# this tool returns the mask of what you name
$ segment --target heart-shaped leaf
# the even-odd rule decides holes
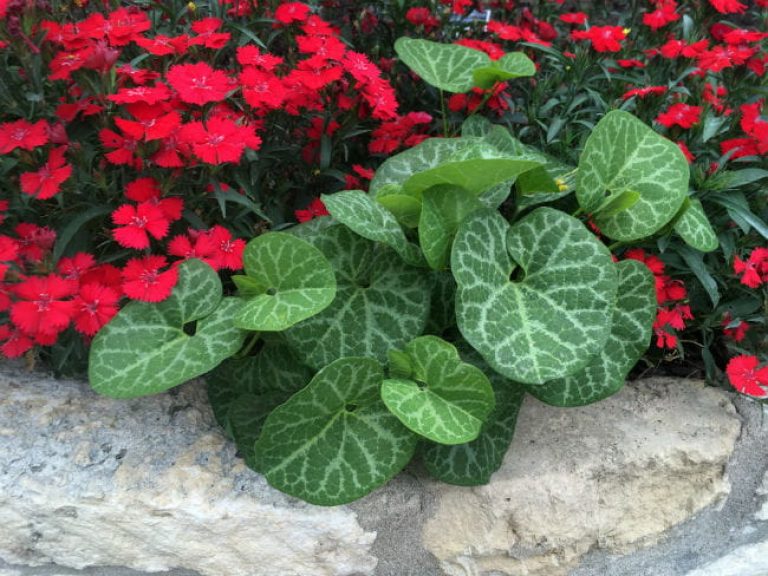
[[[89,361],[89,381],[96,392],[117,398],[129,398],[159,393],[210,371],[225,359],[239,350],[247,333],[233,326],[233,319],[242,304],[237,298],[222,298],[221,283],[215,271],[204,262],[192,259],[179,264],[178,281],[169,298],[156,304],[135,301],[128,304],[97,334],[91,346]],[[192,327],[194,322],[194,335],[188,335],[184,330]]]
[[[394,184],[390,184],[378,190],[376,197],[376,201],[389,211],[401,225],[410,228],[417,228],[421,210],[421,202],[417,199],[411,196],[402,193],[402,187]]]
[[[583,209],[591,213],[604,204],[606,198],[619,195],[627,190],[634,190],[640,194],[639,200],[630,208],[608,216],[594,214],[595,223],[606,236],[619,241],[632,241],[652,235],[670,221],[678,211],[687,195],[689,178],[689,170],[687,161],[676,144],[660,135],[631,114],[620,111],[611,111],[599,122],[588,138],[580,159],[576,187],[577,200]]]
[[[255,447],[257,465],[271,485],[286,493],[320,505],[336,505],[346,503],[361,497],[386,482],[402,469],[414,454],[417,438],[388,411],[378,394],[384,375],[378,362],[369,358],[341,358],[323,368],[308,385],[271,413],[267,419]]]
[[[357,190],[350,190],[328,195],[322,195],[322,200],[331,215],[337,220],[364,238],[390,246],[408,263],[415,266],[423,265],[424,260],[418,247],[407,240],[402,228],[394,216],[385,208],[374,200],[365,192]]]
[[[679,216],[675,222],[674,229],[688,245],[698,250],[705,252],[709,252],[714,250],[718,247],[719,243],[718,239],[704,211],[701,201],[695,198],[686,198]]]
[[[423,195],[423,202],[419,227],[419,239],[422,250],[429,266],[435,270],[446,268],[448,264],[452,242],[461,221],[473,211],[482,208],[482,204],[473,194],[462,188],[450,185],[439,185],[426,190]]]
[[[263,348],[255,355],[242,358],[231,358],[224,361],[206,376],[208,396],[216,419],[225,430],[230,430],[227,414],[233,401],[242,395],[248,394],[258,397],[275,393],[282,394],[284,400],[307,384],[312,376],[312,372],[287,345],[278,341],[264,342]]]
[[[380,191],[386,186],[392,184],[401,185],[412,175],[434,167],[448,160],[458,152],[481,141],[480,139],[470,138],[430,138],[413,147],[388,158],[377,170],[370,184],[369,191],[374,197],[378,197]]]
[[[344,225],[335,225],[310,238],[332,263],[337,280],[337,295],[331,305],[319,314],[288,329],[284,334],[288,342],[309,366],[318,369],[337,359],[347,356],[370,356],[384,363],[389,349],[400,348],[423,332],[430,306],[430,280],[428,270],[409,266],[392,250],[380,244],[376,244],[356,234]]]
[[[475,69],[490,65],[491,61],[488,55],[483,52],[455,44],[443,44],[421,39],[417,39],[402,37],[395,42],[394,48],[401,60],[420,77],[431,85],[448,92],[461,93],[467,92],[474,87],[473,73]]]
[[[489,66],[477,68],[473,71],[473,79],[475,86],[486,90],[494,87],[496,83],[507,81],[511,79],[522,77],[529,77],[534,75],[536,71],[535,64],[524,54],[520,52],[506,53],[499,60],[491,61]]]
[[[424,332],[426,334],[441,336],[448,330],[455,332],[455,305],[456,283],[450,271],[435,271],[432,275],[432,285],[431,300],[429,317]]]
[[[617,272],[607,248],[575,218],[550,208],[539,208],[511,226],[496,211],[480,210],[469,216],[460,226],[453,246],[451,268],[458,285],[456,306],[457,324],[464,337],[483,357],[490,366],[506,377],[517,381],[538,384],[573,373],[585,366],[590,357],[602,350],[608,335],[618,283]]]
[[[502,158],[477,158],[467,160],[447,162],[436,167],[413,175],[403,185],[404,192],[419,198],[425,190],[438,185],[451,185],[463,188],[476,196],[494,186],[513,181],[521,174],[541,165],[533,161]]]
[[[489,379],[493,388],[496,402],[494,410],[489,414],[476,439],[468,443],[450,446],[433,443],[425,443],[421,455],[426,468],[435,478],[451,484],[468,486],[488,483],[491,476],[501,465],[508,450],[514,434],[517,417],[525,395],[525,390],[522,386],[504,378],[488,367],[479,355],[467,345],[466,349],[460,348],[462,358],[481,369]]]
[[[619,271],[619,285],[615,310],[609,336],[605,346],[589,363],[584,369],[563,379],[547,382],[542,385],[527,385],[528,392],[543,402],[558,406],[579,406],[589,404],[610,396],[622,388],[628,373],[648,348],[657,307],[654,276],[642,262],[626,260],[616,264]]]
[[[333,301],[336,291],[336,281],[329,263],[320,251],[309,243],[290,234],[279,232],[272,232],[258,236],[249,242],[244,252],[243,259],[245,271],[249,280],[248,290],[251,294],[261,289],[261,293],[248,298],[235,318],[235,324],[240,328],[257,331],[281,331],[323,310]]]
[[[476,438],[487,416],[494,409],[494,396],[489,380],[479,368],[463,362],[454,346],[435,336],[422,336],[409,343],[404,350],[410,360],[412,369],[410,379],[394,378],[383,381],[381,395],[388,409],[400,419],[406,427],[424,437],[442,444],[462,444]]]

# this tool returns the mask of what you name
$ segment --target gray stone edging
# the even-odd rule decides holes
[[[634,383],[605,402],[579,409],[553,409],[526,399],[513,447],[489,486],[470,488],[451,487],[430,481],[414,464],[387,486],[352,505],[328,509],[308,505],[272,490],[260,476],[246,469],[213,421],[201,383],[189,383],[167,394],[122,402],[96,396],[81,382],[52,380],[45,375],[24,373],[16,364],[0,364],[0,576],[135,576],[150,572],[179,576],[447,576],[522,574],[542,576],[725,576],[723,562],[741,566],[739,576],[767,576],[768,564],[759,566],[768,537],[768,478],[761,487],[768,460],[765,448],[768,434],[759,405],[693,381],[659,379]]]

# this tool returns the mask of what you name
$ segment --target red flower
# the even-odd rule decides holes
[[[721,323],[724,335],[732,339],[736,342],[741,342],[745,337],[750,325],[744,321],[735,322],[732,318],[730,312],[726,312]]]
[[[29,172],[23,173],[20,177],[21,189],[23,193],[33,196],[40,200],[50,199],[59,192],[61,184],[69,178],[72,172],[72,166],[66,164],[64,157],[67,148],[63,146],[50,151],[48,162],[37,172]]]
[[[656,0],[656,9],[652,12],[643,14],[643,24],[649,26],[652,30],[656,30],[682,18],[676,11],[678,3],[674,0]]]
[[[314,198],[306,210],[295,210],[295,216],[298,222],[305,222],[317,217],[329,215],[327,209],[319,198]]]
[[[440,24],[440,20],[432,14],[429,8],[425,7],[412,7],[406,13],[405,17],[413,26],[423,26],[425,32],[429,33],[432,29],[437,28]]]
[[[113,234],[116,241],[123,247],[137,249],[144,249],[150,246],[149,235],[159,240],[168,234],[169,222],[166,216],[159,207],[148,202],[143,202],[136,206],[124,204],[112,212],[112,220],[118,227],[114,229]]]
[[[54,274],[46,276],[31,276],[13,287],[13,293],[19,300],[12,305],[10,313],[12,322],[26,334],[33,337],[42,336],[46,339],[59,333],[69,324],[74,306],[71,300],[63,300],[75,294],[77,283],[62,278]]]
[[[742,13],[746,10],[747,6],[737,0],[709,0],[709,2],[716,10],[722,14],[738,13]]]
[[[182,55],[186,53],[190,42],[188,35],[182,35],[174,37],[170,37],[165,35],[158,35],[152,38],[139,37],[134,39],[137,44],[146,50],[151,54],[158,56],[175,55]]]
[[[46,254],[52,249],[56,239],[56,232],[47,227],[41,227],[31,223],[20,223],[13,229],[18,237],[18,248],[20,257],[32,263],[40,262]]]
[[[768,366],[758,369],[759,361],[756,356],[746,355],[741,355],[733,358],[729,361],[726,367],[726,371],[730,384],[739,392],[760,398],[768,396],[768,394],[761,386],[768,386]]]
[[[74,326],[77,331],[87,336],[93,336],[110,320],[117,314],[118,310],[119,293],[109,287],[96,283],[89,283],[81,286],[78,294],[73,301],[73,316]]]
[[[154,87],[143,86],[139,86],[131,88],[122,88],[115,94],[107,96],[107,99],[118,104],[124,104],[141,102],[152,105],[168,100],[171,96],[171,92],[165,84],[157,83]]]
[[[219,269],[240,270],[243,266],[242,260],[246,242],[242,239],[233,239],[230,231],[222,226],[215,225],[208,231],[207,235],[212,247],[212,259],[214,263],[214,269]]]
[[[189,45],[201,45],[213,49],[218,50],[224,47],[229,41],[231,37],[231,33],[218,31],[224,22],[218,18],[208,17],[192,23],[191,28],[198,35],[189,41]]]
[[[93,268],[95,264],[95,258],[90,254],[81,252],[72,257],[66,258],[61,258],[57,265],[57,272],[64,278],[68,280],[74,280],[79,281],[80,277]]]
[[[183,102],[200,105],[212,102],[218,102],[224,100],[230,92],[236,87],[231,78],[223,71],[215,70],[203,61],[195,64],[185,64],[172,66],[166,74],[166,78],[169,83],[177,92]]]
[[[239,74],[239,79],[243,87],[243,95],[247,103],[254,108],[268,110],[276,109],[280,107],[287,95],[287,91],[280,79],[272,73],[260,70],[252,66],[248,66]]]
[[[47,144],[49,140],[49,124],[44,120],[40,120],[34,124],[24,120],[17,121],[0,124],[0,154],[7,154],[17,148],[21,148],[25,150],[32,150],[40,146]]]
[[[692,106],[681,103],[676,103],[669,107],[667,111],[662,113],[656,118],[656,122],[668,128],[670,128],[676,125],[687,130],[699,122],[702,109],[700,106]]]
[[[598,52],[617,52],[621,50],[622,46],[620,42],[625,39],[627,35],[627,31],[621,27],[617,26],[595,26],[586,31],[574,31],[570,34],[573,40],[590,40],[593,48]]]
[[[33,347],[34,341],[28,336],[24,334],[19,330],[14,328],[7,324],[2,324],[0,327],[0,339],[3,343],[0,349],[5,357],[10,358],[15,358],[21,356]]]
[[[456,44],[475,49],[484,52],[493,60],[497,60],[504,56],[505,53],[503,49],[497,44],[490,42],[472,39],[461,39],[454,42]]]
[[[160,270],[167,265],[167,259],[162,256],[149,255],[141,258],[133,258],[127,262],[122,272],[123,282],[122,287],[126,296],[132,299],[148,302],[158,302],[167,298],[171,293],[178,279],[178,269],[174,267],[162,272]]]
[[[182,214],[184,204],[182,199],[177,197],[165,198],[161,198],[162,192],[158,183],[154,178],[148,177],[143,177],[126,184],[124,193],[126,197],[131,200],[142,203],[146,202],[152,205],[159,207],[166,219],[172,222],[180,219]]]
[[[271,72],[283,62],[284,58],[268,54],[262,53],[258,47],[251,45],[246,45],[237,48],[236,55],[238,63],[243,66],[254,66],[266,72]]]
[[[208,164],[219,164],[227,162],[239,162],[246,147],[257,150],[261,143],[261,139],[256,135],[252,127],[238,124],[222,117],[210,117],[205,125],[201,122],[192,122],[183,126],[179,135],[181,141],[191,146],[196,156]]]
[[[126,105],[126,110],[135,117],[136,121],[123,118],[115,117],[115,122],[122,132],[134,140],[150,141],[165,138],[171,135],[181,125],[181,117],[179,113],[173,110],[164,114],[162,108],[141,102]]]
[[[113,150],[105,154],[105,158],[111,163],[117,165],[125,165],[137,167],[141,166],[142,162],[141,158],[136,157],[134,153],[139,143],[136,139],[129,137],[124,137],[114,131],[107,129],[102,129],[99,133],[99,138],[102,144],[106,148],[112,148]]]
[[[299,2],[284,2],[275,10],[275,20],[283,24],[290,24],[294,22],[302,22],[307,20],[310,12],[310,7],[306,4]]]
[[[583,25],[587,21],[588,17],[587,13],[581,12],[571,12],[569,13],[564,13],[559,16],[560,20],[566,23],[574,25]]]
[[[626,100],[632,97],[636,96],[640,98],[650,95],[659,95],[664,94],[667,90],[667,86],[649,86],[641,88],[636,88],[629,90],[622,95],[622,99]]]
[[[733,267],[736,274],[741,276],[741,283],[751,288],[756,288],[768,281],[768,248],[755,248],[745,262],[738,257],[735,257]]]

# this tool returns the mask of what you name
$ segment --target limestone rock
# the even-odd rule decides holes
[[[768,572],[768,542],[759,542],[752,544],[740,546],[727,555],[701,568],[689,572],[684,576],[765,576]]]
[[[169,394],[121,401],[100,397],[80,382],[59,381],[7,368],[7,364],[0,369],[0,558],[11,564],[40,565],[49,563],[76,568],[98,565],[117,565],[150,572],[185,567],[210,576],[357,576],[372,574],[377,562],[370,552],[376,533],[362,529],[350,508],[321,508],[307,505],[271,489],[262,477],[246,469],[213,420],[201,382],[188,383]]]
[[[727,395],[700,382],[656,378],[632,384],[613,397],[588,407],[567,409],[551,408],[529,397],[523,405],[513,446],[489,485],[471,489],[434,485],[438,495],[438,512],[424,525],[424,545],[440,560],[443,571],[450,576],[488,574],[557,576],[565,573],[591,548],[604,548],[619,554],[655,542],[664,531],[729,494],[729,483],[723,472],[740,432],[740,422]]]

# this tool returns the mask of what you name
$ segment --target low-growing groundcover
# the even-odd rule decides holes
[[[551,161],[519,142],[505,129],[479,118],[468,119],[462,137],[430,139],[386,161],[374,176],[369,193],[353,189],[321,197],[331,216],[254,238],[244,249],[245,274],[234,278],[239,305],[230,306],[212,269],[194,258],[179,265],[179,280],[170,299],[158,304],[135,303],[121,310],[97,335],[91,348],[90,381],[99,392],[120,397],[139,396],[202,374],[218,363],[209,378],[209,394],[217,419],[236,442],[247,463],[280,490],[318,505],[349,503],[385,483],[418,454],[435,477],[464,486],[485,482],[499,466],[513,436],[516,415],[526,391],[551,404],[568,407],[594,402],[616,392],[649,344],[656,308],[655,281],[650,269],[634,259],[615,262],[608,247],[580,220],[562,209],[569,203],[600,221],[608,238],[634,240],[654,233],[692,209],[687,202],[688,164],[679,149],[628,113],[615,111],[603,118],[586,144],[573,192],[562,181],[574,169]],[[477,77],[459,52],[469,49],[412,39],[405,46],[415,70],[430,69],[435,83],[470,87]],[[710,229],[705,218],[694,220],[691,244]],[[195,362],[184,361],[190,347],[196,346]],[[220,324],[218,315],[229,315],[230,323]],[[168,378],[169,366],[179,377]],[[247,339],[243,352],[235,351]]]
[[[416,456],[435,477],[460,485],[487,482],[509,446],[524,394],[561,407],[592,403],[617,391],[642,355],[645,366],[658,361],[648,342],[675,358],[696,358],[713,382],[723,373],[740,392],[764,397],[768,260],[764,155],[767,122],[761,115],[766,59],[758,19],[765,2],[657,2],[591,6],[570,2],[424,2],[421,7],[396,3],[206,2],[78,3],[0,0],[0,101],[0,206],[9,231],[0,235],[0,345],[5,356],[39,355],[63,373],[87,360],[93,388],[117,398],[154,394],[206,373],[215,416],[234,439],[245,461],[278,488],[317,504],[348,503],[385,482]]]

